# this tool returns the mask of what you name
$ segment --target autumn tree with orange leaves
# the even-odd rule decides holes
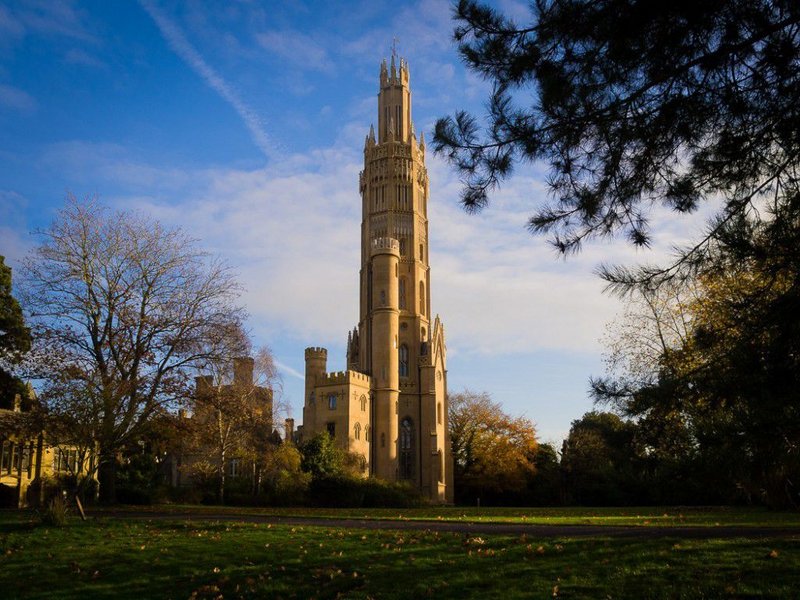
[[[493,402],[489,393],[466,391],[449,396],[449,413],[450,435],[454,460],[454,483],[458,502],[476,503],[479,498],[482,503],[496,503],[510,500],[524,493],[532,476],[535,472],[534,461],[538,446],[534,424],[528,418],[508,416],[499,403]]]

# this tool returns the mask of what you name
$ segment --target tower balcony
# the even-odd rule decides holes
[[[400,253],[400,244],[397,239],[390,237],[379,237],[371,240],[371,255],[384,254],[393,254],[399,257]]]

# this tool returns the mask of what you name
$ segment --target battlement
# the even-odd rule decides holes
[[[389,237],[379,237],[381,238],[376,238],[371,241],[371,255],[382,254],[396,254],[399,258],[400,250],[400,245],[397,239]]]
[[[305,349],[305,359],[314,358],[327,358],[327,349],[323,347],[309,347]]]
[[[354,383],[359,383],[365,386],[369,386],[371,380],[370,376],[360,372],[351,370],[347,370],[347,371],[327,373],[318,377],[315,385],[340,385]]]

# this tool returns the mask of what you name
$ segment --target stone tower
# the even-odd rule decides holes
[[[424,138],[417,139],[411,118],[411,98],[408,63],[392,55],[391,64],[381,63],[377,132],[371,127],[364,146],[364,166],[359,183],[362,206],[360,279],[360,306],[358,326],[348,334],[346,373],[327,374],[321,348],[307,349],[306,390],[303,433],[323,430],[323,421],[329,433],[345,426],[348,438],[335,434],[342,446],[350,450],[362,448],[369,473],[387,480],[408,480],[424,494],[437,501],[452,501],[452,468],[447,434],[446,361],[443,326],[437,317],[431,325],[427,204],[429,192]],[[339,413],[330,391],[331,376],[358,388],[338,391],[359,399],[363,387],[368,388],[368,402],[345,402],[359,420]],[[329,399],[320,406],[321,397]],[[354,375],[368,376],[367,381]]]

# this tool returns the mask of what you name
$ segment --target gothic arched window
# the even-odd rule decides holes
[[[408,348],[406,344],[402,344],[399,349],[399,377],[408,377],[409,373],[409,361]]]
[[[336,394],[333,393],[328,395],[328,406],[330,410],[335,410],[336,408],[337,402],[337,398]]]
[[[399,307],[401,310],[407,308],[406,301],[406,277],[400,277],[398,285]]]
[[[357,441],[361,439],[361,425],[357,422],[354,427],[354,437]]]
[[[367,408],[367,399],[365,395],[362,395],[360,399],[361,411],[365,412]]]
[[[425,315],[425,304],[426,306],[425,297],[425,285],[423,281],[420,281],[419,286],[420,286],[419,293],[419,304],[420,302],[419,310],[421,314]]]
[[[413,477],[413,441],[413,425],[412,420],[408,417],[404,417],[400,424],[400,435],[399,462],[400,478],[405,479],[409,479]]]

